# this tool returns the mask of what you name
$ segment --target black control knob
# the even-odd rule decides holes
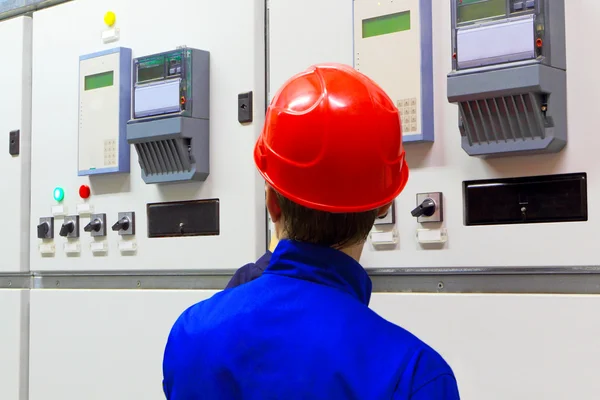
[[[112,226],[112,230],[114,231],[118,231],[123,230],[125,231],[129,229],[130,223],[130,221],[128,217],[124,217],[122,218]]]
[[[84,231],[87,232],[99,232],[102,226],[102,221],[99,219],[94,219],[84,227]]]
[[[63,223],[60,230],[59,235],[65,237],[66,237],[75,230],[75,223],[72,221],[68,221],[64,223]]]
[[[37,236],[39,239],[43,239],[47,238],[48,233],[50,230],[50,225],[48,222],[44,222],[38,225],[37,226]]]
[[[435,213],[436,209],[436,204],[434,200],[430,198],[426,198],[418,207],[411,211],[411,215],[414,217],[423,217],[421,216],[429,217],[433,215]]]

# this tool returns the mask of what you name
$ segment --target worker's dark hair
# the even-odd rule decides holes
[[[338,248],[350,246],[365,241],[377,218],[378,210],[356,213],[333,213],[311,209],[298,204],[277,193],[277,196],[281,209],[284,226],[283,227],[288,239],[297,241]]]

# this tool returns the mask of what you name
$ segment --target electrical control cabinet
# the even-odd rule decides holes
[[[130,147],[126,139],[126,128],[130,115],[131,91],[131,73],[132,53],[131,49],[121,47],[81,56],[79,64],[79,115],[78,138],[78,174],[82,176],[112,173],[130,172]]]
[[[226,35],[226,27],[214,23],[214,15],[231,10],[231,4],[181,1],[167,8],[148,7],[144,0],[134,0],[110,6],[118,21],[109,30],[120,30],[120,38],[111,44],[104,44],[99,26],[107,12],[106,4],[81,0],[36,12],[33,43],[33,128],[30,203],[27,255],[33,271],[155,271],[231,269],[259,257],[265,249],[264,181],[256,172],[252,157],[253,148],[264,123],[264,114],[255,106],[251,122],[238,122],[238,94],[252,92],[253,102],[265,103],[264,33],[262,21],[239,17],[235,21],[243,21],[236,36]],[[79,77],[101,73],[101,69],[80,73],[80,55],[106,52],[116,47],[131,49],[128,114],[125,123],[125,140],[131,151],[130,173],[80,176],[76,173],[79,144]],[[247,16],[262,12],[264,4],[235,0],[235,8]],[[21,135],[21,156],[9,156],[8,133],[23,126],[11,124],[5,127],[5,154],[14,161],[26,153]],[[107,120],[117,121],[120,110],[114,97],[105,96],[111,107]],[[190,207],[171,207],[191,201],[207,205],[195,207],[189,215]],[[166,20],[164,30],[147,21]],[[117,61],[110,66],[117,83]],[[7,230],[8,244],[17,235]],[[112,87],[104,86],[90,91],[99,93]],[[216,134],[211,135],[209,152],[209,125]],[[172,28],[185,25],[185,32]],[[206,48],[219,55],[213,58]],[[15,221],[9,220],[11,226],[18,227]],[[52,62],[58,54],[61,62]],[[113,53],[98,58],[117,56]],[[190,255],[198,255],[191,263]],[[181,15],[182,7],[189,11]]]
[[[565,26],[564,0],[452,0],[452,60],[453,70],[448,76],[448,100],[459,105],[459,125],[463,149],[471,156],[490,156],[556,152],[561,150],[567,141],[566,80]]]
[[[396,104],[400,112],[404,142],[413,142],[434,141],[432,35],[432,0],[354,0],[354,48],[355,54],[354,67],[371,78],[381,86]]]
[[[209,52],[184,47],[176,50],[134,59],[133,106],[133,117],[128,126],[127,140],[135,146],[144,182],[149,183],[162,183],[195,180],[205,181],[209,173]]]

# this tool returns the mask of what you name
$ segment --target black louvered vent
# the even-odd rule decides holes
[[[135,144],[135,148],[138,154],[139,162],[142,169],[147,175],[156,175],[191,171],[193,161],[190,155],[190,139],[184,138],[174,138],[176,139],[161,140],[138,143]]]
[[[541,139],[545,139],[545,129],[549,122],[546,118],[543,109],[545,105],[542,94],[534,93],[526,93],[515,95],[460,102],[459,105],[461,121],[461,134],[466,137],[470,145],[498,143]]]

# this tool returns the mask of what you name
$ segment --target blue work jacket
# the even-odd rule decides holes
[[[268,400],[272,399],[295,400],[373,399],[452,400],[459,399],[456,381],[451,369],[438,353],[406,330],[387,321],[368,308],[372,285],[366,271],[354,259],[334,249],[286,240],[282,240],[272,255],[270,263],[260,278],[218,294],[185,310],[172,328],[165,351],[163,366],[163,387],[168,400],[233,399]]]
[[[270,251],[268,251],[255,262],[257,263],[250,263],[243,266],[237,270],[227,285],[225,289],[230,289],[251,281],[261,276],[264,272],[268,266],[270,262],[272,254]]]

